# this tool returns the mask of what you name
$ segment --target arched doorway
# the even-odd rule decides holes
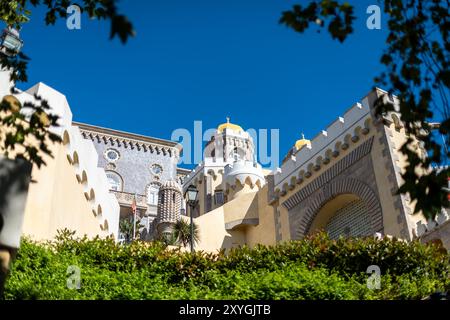
[[[328,230],[330,236],[335,237],[340,235],[357,236],[364,236],[373,235],[377,232],[383,232],[383,223],[381,206],[377,196],[371,188],[361,181],[354,179],[340,179],[332,182],[327,185],[309,199],[310,204],[305,209],[303,216],[297,225],[296,238],[301,238],[308,234],[313,233],[321,229]]]
[[[358,237],[369,236],[373,234],[371,224],[371,219],[368,208],[364,200],[354,194],[342,194],[335,197],[324,204],[318,212],[309,229],[309,233],[313,233],[319,230],[325,230],[329,235],[331,239],[336,239],[341,236],[348,237]]]

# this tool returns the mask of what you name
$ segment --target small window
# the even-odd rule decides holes
[[[158,195],[159,189],[156,185],[152,185],[148,187],[147,192],[147,203],[150,205],[157,205],[158,203]]]
[[[174,204],[176,200],[176,196],[175,191],[172,196],[172,200]]]
[[[107,161],[111,162],[115,162],[119,159],[120,155],[118,151],[114,149],[107,149],[104,154],[105,157]]]
[[[224,195],[222,190],[217,190],[214,195],[215,203],[217,205],[222,205],[224,202]]]
[[[152,173],[156,175],[160,175],[161,174],[163,170],[162,166],[161,166],[157,164],[153,164],[151,167],[151,169]]]
[[[233,151],[233,158],[236,162],[237,161],[239,160],[239,156],[238,149],[236,146]]]

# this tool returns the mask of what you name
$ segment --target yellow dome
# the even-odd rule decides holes
[[[307,139],[306,140],[303,134],[302,135],[302,139],[296,141],[295,146],[297,150],[299,150],[306,145],[311,145],[311,141]]]
[[[220,125],[219,126],[217,129],[219,133],[221,133],[226,129],[231,129],[235,131],[244,131],[242,127],[238,125],[230,123],[229,121],[230,119],[231,118],[227,117],[227,122]]]

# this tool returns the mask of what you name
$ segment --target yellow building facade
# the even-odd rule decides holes
[[[442,240],[446,247],[450,248],[449,214],[443,209],[435,221],[427,221],[421,213],[413,214],[414,206],[407,195],[400,195],[396,192],[403,182],[401,176],[407,161],[399,149],[406,140],[406,135],[397,111],[382,117],[375,116],[374,103],[379,98],[386,99],[396,107],[398,102],[383,90],[374,89],[312,139],[308,140],[303,137],[294,143],[279,168],[270,173],[258,167],[257,163],[252,162],[254,149],[240,126],[229,124],[220,125],[215,136],[207,146],[210,150],[206,154],[205,160],[186,178],[184,186],[194,185],[199,191],[199,203],[194,212],[195,220],[200,227],[200,241],[196,249],[210,251],[237,246],[263,244],[272,245],[282,241],[296,240],[319,230],[326,230],[331,237],[348,236],[360,237],[369,236],[392,236],[409,241],[417,238]],[[215,199],[217,191],[224,194],[224,204],[217,207],[210,203],[210,199]],[[236,147],[244,150],[236,158],[228,157]],[[223,160],[208,156],[218,151],[224,156]],[[425,156],[425,151],[416,143],[417,152]]]

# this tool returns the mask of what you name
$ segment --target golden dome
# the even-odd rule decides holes
[[[306,145],[311,145],[311,141],[307,139],[305,139],[303,132],[302,134],[302,139],[296,141],[295,146],[297,150],[299,150]]]
[[[227,122],[219,125],[217,129],[219,133],[221,133],[226,129],[231,129],[238,132],[240,131],[242,132],[244,131],[242,127],[238,125],[230,123],[229,121],[230,119],[231,118],[227,117]]]

